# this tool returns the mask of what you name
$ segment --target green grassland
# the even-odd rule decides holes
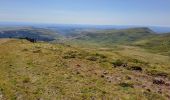
[[[73,36],[75,37],[65,39],[64,43],[72,45],[76,45],[79,47],[96,48],[102,48],[100,47],[109,48],[115,48],[120,45],[134,46],[146,49],[149,52],[156,53],[158,54],[170,56],[170,33],[158,34],[157,34],[148,28],[130,28],[132,29],[116,30],[104,30],[96,31],[81,33],[77,34],[77,36]]]
[[[170,56],[170,33],[167,33],[162,35],[151,37],[153,38],[145,39],[141,40],[134,43],[134,45],[147,49],[152,52],[156,53],[160,53],[161,54]]]
[[[69,38],[66,42],[68,41],[70,44],[71,41],[71,45],[72,43],[76,44],[74,43],[80,43],[85,44],[85,43],[90,45],[92,44],[96,44],[102,46],[109,47],[109,46],[111,47],[116,44],[130,44],[135,42],[141,40],[155,36],[156,34],[149,29],[147,28],[131,28],[133,29],[117,30],[105,30],[95,31],[82,33],[76,34],[78,35],[73,37],[75,38],[70,38],[70,41],[69,40]]]
[[[113,48],[107,47],[98,46],[98,48],[82,47],[75,45],[68,45],[61,43],[50,43],[42,42],[32,43],[28,41],[24,40],[10,39],[0,39],[0,100],[67,100],[166,100],[170,99],[170,58],[169,56],[151,53],[146,50],[136,46],[126,46],[122,45],[114,46]]]

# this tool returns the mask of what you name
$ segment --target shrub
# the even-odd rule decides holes
[[[35,51],[32,52],[34,53],[41,53],[43,51],[39,50],[35,50]]]
[[[77,52],[75,51],[68,51],[70,52],[66,52],[63,57],[65,59],[76,58],[77,54]]]
[[[148,63],[149,62],[145,62],[137,59],[130,59],[130,61],[135,63],[138,64],[143,64],[147,65]]]
[[[97,57],[93,56],[89,57],[86,59],[92,61],[97,61],[99,59]]]
[[[117,66],[121,66],[125,64],[122,60],[118,59],[118,60],[112,62],[112,64],[116,67]]]
[[[133,84],[131,83],[120,83],[119,85],[122,87],[127,87],[134,88]]]
[[[108,57],[102,54],[96,53],[95,56],[96,56],[103,59]]]
[[[23,82],[24,83],[29,83],[30,82],[30,78],[28,77],[24,79]]]
[[[157,76],[156,77],[158,76],[163,77],[168,77],[168,73],[160,71],[155,70],[154,70],[147,71],[148,74],[153,76]]]
[[[142,67],[138,66],[132,66],[128,67],[128,70],[141,71],[139,72],[143,71]]]

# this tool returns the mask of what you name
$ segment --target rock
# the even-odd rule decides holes
[[[108,76],[106,76],[107,82],[111,83],[112,81],[112,77]]]
[[[81,73],[79,72],[78,70],[76,73],[77,75]]]
[[[100,76],[103,78],[106,76],[102,75]]]
[[[169,83],[165,83],[166,86],[170,86],[170,81]]]
[[[147,72],[148,74],[156,77],[160,77],[164,78],[168,77],[168,73],[159,71],[157,70],[152,70]]]
[[[124,77],[128,80],[129,80],[133,79],[129,76]]]
[[[105,71],[104,70],[103,74],[106,75],[109,73]]]
[[[1,91],[0,92],[0,100],[3,100],[3,95]]]
[[[34,51],[32,52],[34,53],[41,53],[41,50],[36,50]]]
[[[153,84],[161,85],[166,83],[165,82],[164,80],[159,78],[155,78],[154,80],[153,78]]]
[[[97,57],[91,56],[92,57],[88,57],[87,60],[93,61],[97,61],[99,59]]]
[[[78,64],[75,66],[80,67],[82,66]]]
[[[151,90],[150,89],[146,89],[146,91],[151,92]]]
[[[98,75],[96,74],[98,73],[94,72],[95,75]]]
[[[162,94],[162,90],[160,89],[159,88],[158,93]]]
[[[146,88],[146,86],[144,85],[142,85],[142,88]]]
[[[127,67],[128,65],[129,64],[126,63],[122,64],[122,67]]]
[[[138,66],[132,66],[127,69],[132,70],[142,72],[143,71],[142,67]]]
[[[133,84],[131,83],[120,83],[119,85],[122,87],[127,87],[134,88]]]

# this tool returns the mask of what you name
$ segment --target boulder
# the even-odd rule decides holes
[[[165,84],[165,81],[163,79],[159,78],[155,78],[154,80],[153,78],[153,84],[161,85]]]

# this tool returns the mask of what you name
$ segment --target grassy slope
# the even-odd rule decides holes
[[[66,43],[73,45],[73,44],[79,46],[83,47],[98,48],[102,47],[111,48],[116,48],[117,45],[127,45],[136,46],[147,49],[148,51],[169,56],[170,54],[170,33],[164,34],[155,34],[154,32],[147,28],[131,28],[133,29],[119,30],[108,30],[102,31],[104,30],[90,32],[80,33],[82,34],[73,37],[69,39],[66,39]]]
[[[67,41],[72,44],[72,43],[80,45],[81,44],[88,45],[86,44],[92,45],[92,44],[97,46],[98,45],[108,47],[110,46],[111,47],[116,44],[129,44],[134,42],[140,40],[151,37],[157,35],[153,33],[150,29],[146,28],[131,28],[133,29],[117,30],[113,30],[97,31],[81,33],[80,35],[75,36],[75,37],[70,39],[70,42],[69,39]]]
[[[92,49],[88,48],[84,49],[57,44],[41,43],[31,43],[27,41],[21,40],[7,40],[1,39],[0,42],[0,99],[5,98],[10,100],[13,99],[26,99],[30,100],[43,99],[47,100],[56,99],[78,99],[76,100],[85,99],[116,99],[135,100],[139,99],[146,100],[161,100],[168,99],[170,93],[169,86],[163,85],[157,85],[152,82],[155,77],[160,77],[167,82],[169,81],[170,69],[169,57],[155,54],[148,53],[144,50],[137,48],[132,47],[124,46],[117,47],[117,50],[107,49],[109,48]],[[128,62],[128,68],[120,67],[113,67],[112,62],[116,62],[114,60],[120,59],[123,63]],[[127,69],[132,66],[139,66],[144,70],[141,72],[135,71]],[[167,76],[163,78],[164,77],[159,76],[159,73],[167,74]],[[161,95],[160,90],[162,93]]]
[[[143,48],[145,48],[153,52],[154,52],[166,55],[170,55],[170,33],[168,33],[166,34],[160,35],[155,37],[149,38],[151,39],[146,39],[135,42],[134,44]]]

